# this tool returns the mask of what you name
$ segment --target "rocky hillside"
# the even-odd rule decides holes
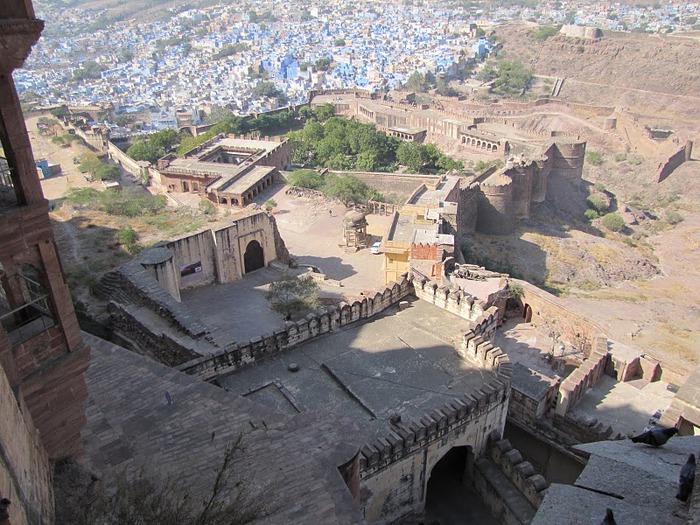
[[[569,78],[589,82],[671,94],[697,97],[700,92],[700,41],[696,40],[655,35],[609,33],[597,40],[570,38],[558,35],[541,42],[535,40],[536,26],[512,25],[497,28],[496,34],[504,43],[504,51],[507,57],[521,60],[538,74]]]

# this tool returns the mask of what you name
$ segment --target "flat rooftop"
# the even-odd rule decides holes
[[[434,189],[426,188],[413,197],[407,204],[431,206],[438,206],[441,201],[445,201],[448,195],[453,191],[455,187],[459,185],[459,178],[455,177],[451,177],[443,181]]]
[[[402,311],[395,307],[366,322],[354,324],[342,331],[326,335],[218,379],[218,383],[231,392],[291,415],[310,410],[323,409],[350,417],[359,428],[366,442],[388,435],[390,428],[389,417],[399,414],[403,423],[417,421],[425,414],[464,394],[473,393],[495,377],[494,373],[469,364],[457,354],[455,348],[471,325],[469,321],[423,301],[412,299],[410,307]],[[287,367],[293,363],[300,368],[292,373]]]
[[[257,184],[261,180],[273,172],[277,168],[265,166],[255,166],[246,173],[241,175],[233,175],[229,177],[224,177],[210,187],[219,191],[241,195]]]
[[[398,212],[396,219],[392,223],[387,236],[387,240],[389,241],[405,243],[410,243],[413,238],[414,230],[416,228],[416,224],[414,224],[413,215]],[[428,226],[427,224],[421,224],[424,228]]]
[[[246,150],[261,150],[265,153],[272,151],[280,146],[281,142],[250,139],[241,139],[229,137],[226,137],[211,143],[206,149],[198,153],[197,156],[205,155],[218,147]]]

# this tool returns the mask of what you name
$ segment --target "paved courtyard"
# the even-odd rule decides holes
[[[470,365],[457,354],[455,346],[469,327],[469,322],[423,301],[414,300],[408,309],[400,311],[394,306],[378,317],[366,322],[355,324],[339,332],[326,335],[219,379],[219,383],[230,391],[289,414],[318,409],[324,409],[350,417],[358,424],[366,441],[386,435],[389,429],[388,419],[394,414],[400,415],[403,421],[417,420],[424,414],[465,393],[474,392],[493,377],[493,373]],[[289,371],[292,363],[298,367],[298,371]]]

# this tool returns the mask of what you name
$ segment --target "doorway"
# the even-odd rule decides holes
[[[265,266],[263,249],[258,241],[253,240],[248,243],[244,256],[244,261],[245,273],[248,273],[264,267]]]

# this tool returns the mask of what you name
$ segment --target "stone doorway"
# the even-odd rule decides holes
[[[264,267],[265,263],[263,249],[258,241],[253,240],[248,243],[244,256],[244,261],[245,273],[248,273]]]
[[[473,524],[478,525],[499,525],[499,520],[495,519],[488,509],[472,489],[472,484],[474,457],[470,446],[457,446],[449,450],[432,469],[427,485],[425,511],[425,523],[437,522],[441,525]]]

